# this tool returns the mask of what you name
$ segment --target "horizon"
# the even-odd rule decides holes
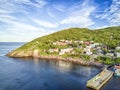
[[[0,32],[1,35],[0,42],[28,42],[36,38],[40,37],[59,31],[64,29],[73,27],[84,28],[88,28],[93,30],[103,28],[115,26],[120,26],[120,22],[119,24],[120,18],[120,1],[118,0],[99,0],[101,1],[95,0],[68,0],[70,1],[64,0],[10,0],[6,0],[4,1],[0,1],[0,25],[1,23]]]

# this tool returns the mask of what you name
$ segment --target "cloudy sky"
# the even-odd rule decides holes
[[[107,27],[108,26],[119,26],[120,24],[120,0],[0,0],[0,42],[11,41],[18,41],[16,42],[23,41],[30,41],[35,38],[38,37],[52,33],[65,28],[76,27],[86,27],[91,29]]]

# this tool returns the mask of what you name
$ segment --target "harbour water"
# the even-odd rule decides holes
[[[32,59],[12,58],[6,57],[5,55],[12,50],[20,46],[25,43],[16,43],[0,42],[0,90],[93,90],[86,87],[86,82],[101,71],[100,69],[93,67],[88,67],[77,65],[59,61],[45,60]],[[120,77],[114,77],[100,90],[120,90]]]

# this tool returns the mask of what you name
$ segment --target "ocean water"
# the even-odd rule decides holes
[[[86,85],[87,80],[88,80],[100,72],[100,69],[92,67],[87,67],[73,64],[60,61],[41,60],[35,59],[25,58],[27,59],[19,58],[10,58],[5,56],[7,53],[14,49],[19,47],[25,43],[17,43],[13,42],[13,43],[4,42],[0,42],[0,90],[93,90],[86,87]],[[120,90],[120,77],[114,77],[100,90]]]

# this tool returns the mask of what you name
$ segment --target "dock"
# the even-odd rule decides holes
[[[101,87],[108,82],[109,79],[113,76],[113,72],[109,70],[105,69],[104,70],[91,79],[88,81],[87,82],[87,87],[97,90],[100,90]]]

